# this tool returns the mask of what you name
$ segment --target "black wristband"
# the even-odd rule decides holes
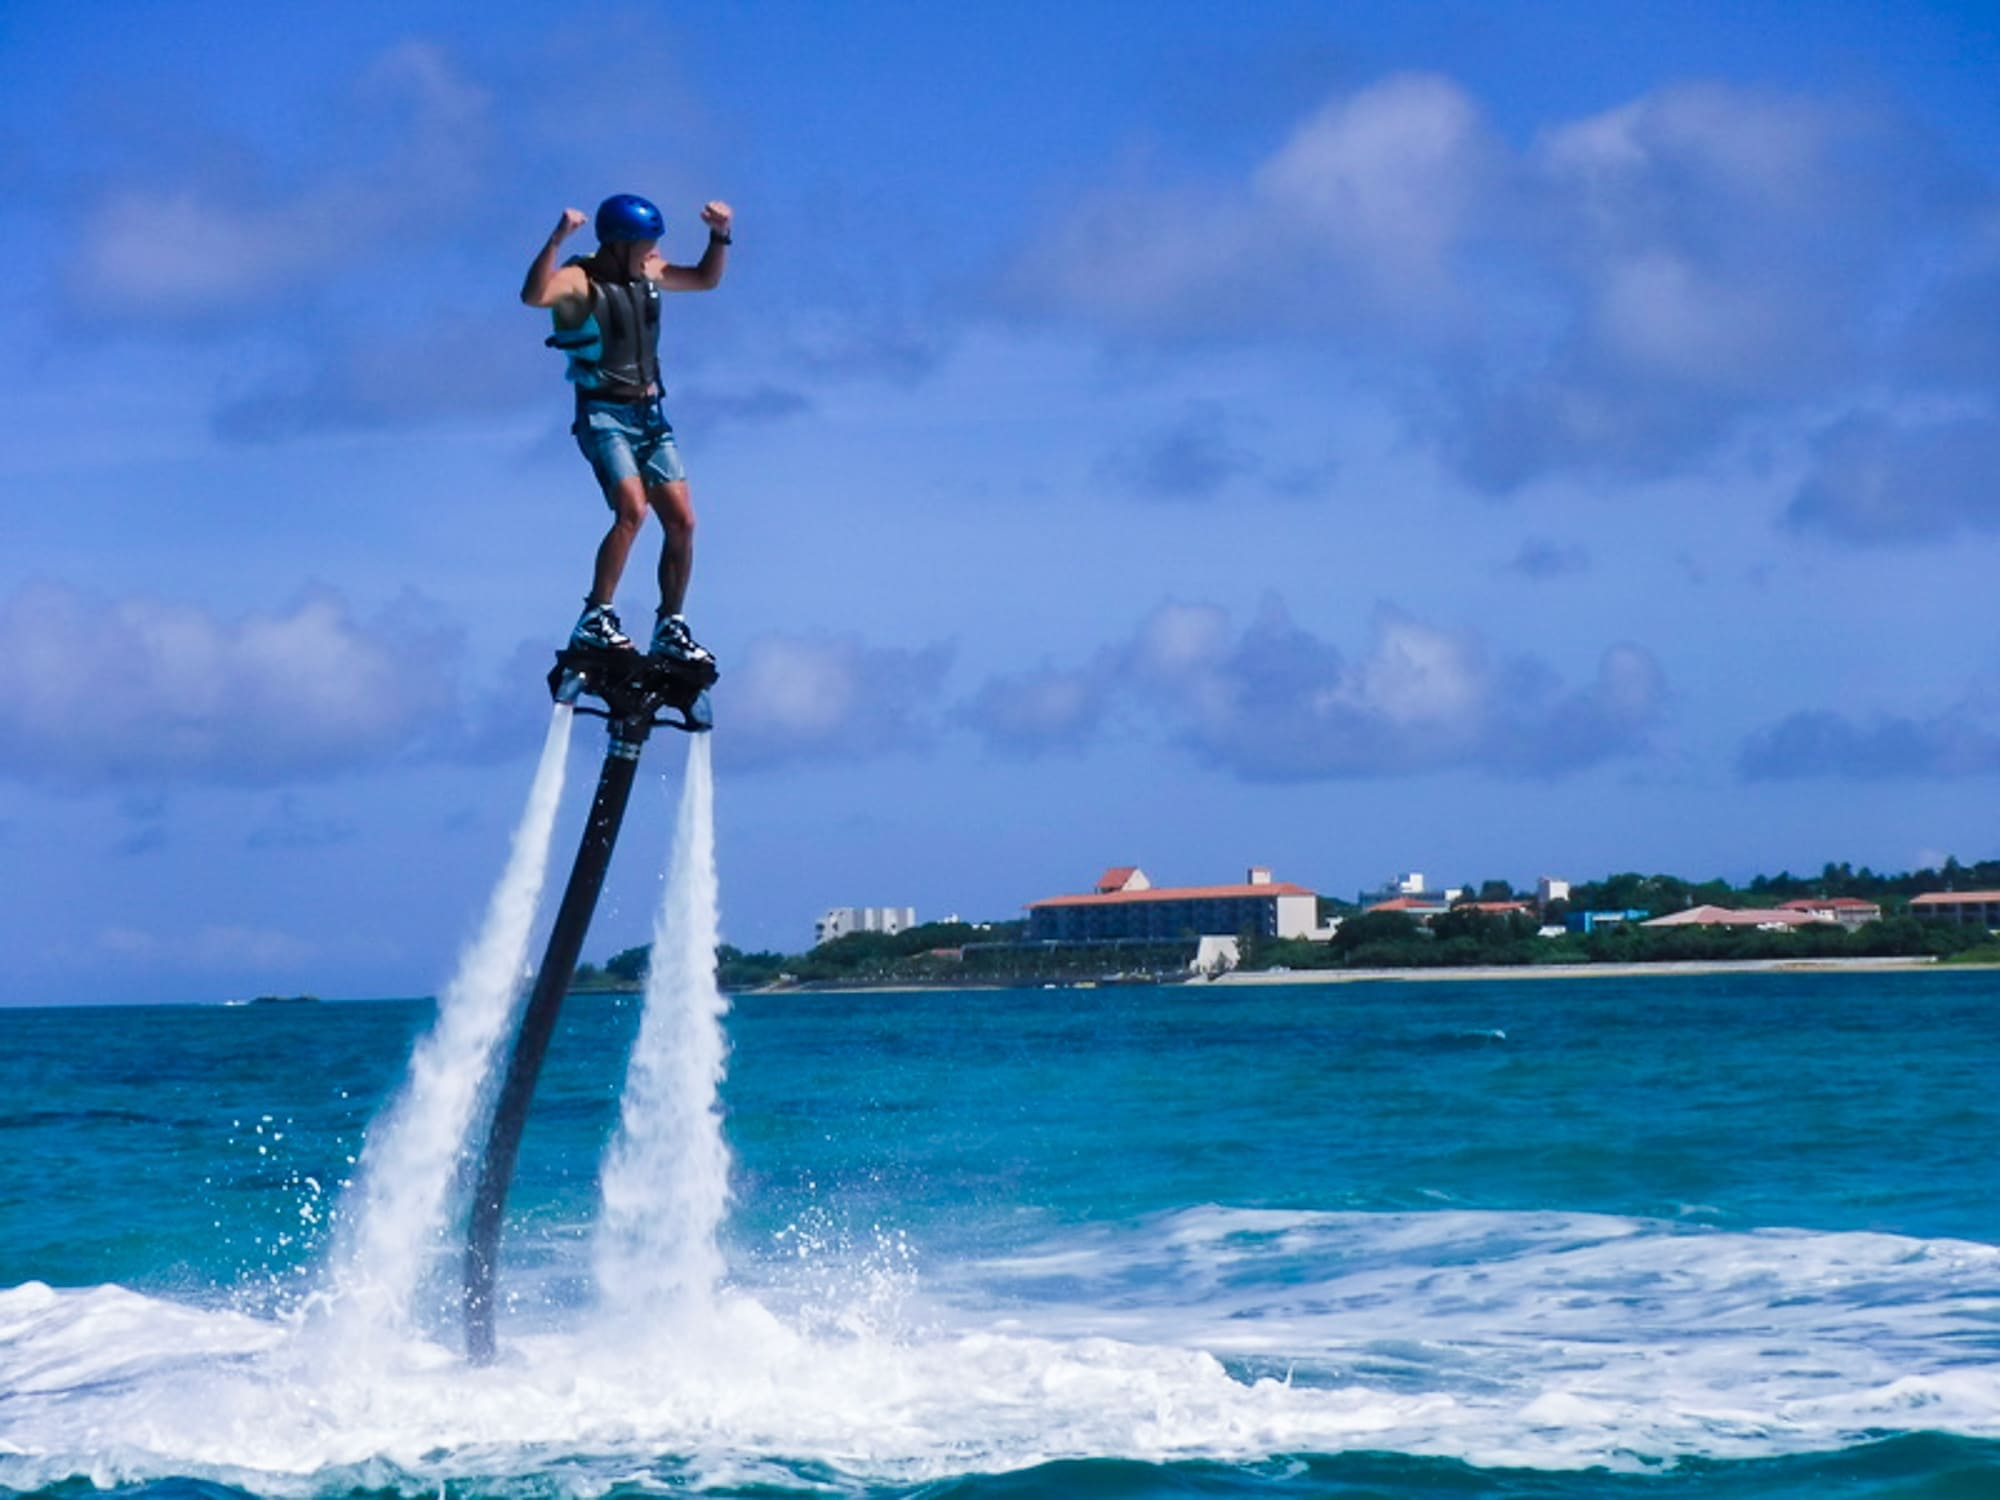
[[[711,243],[727,246],[733,244],[733,236],[727,232],[719,233],[711,230],[709,238]]]

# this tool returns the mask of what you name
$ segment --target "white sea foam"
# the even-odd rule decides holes
[[[1730,1232],[1611,1217],[1554,1213],[1314,1214],[1205,1208],[1173,1215],[1146,1228],[1091,1231],[1041,1253],[953,1268],[959,1300],[1026,1301],[1038,1332],[1196,1344],[1249,1370],[1285,1367],[1296,1379],[1449,1392],[1464,1414],[1443,1450],[1410,1433],[1408,1451],[1445,1451],[1491,1463],[1610,1462],[1619,1454],[1738,1456],[1841,1445],[1872,1429],[2000,1434],[2000,1248],[1872,1233]]]
[[[715,979],[719,920],[709,736],[692,736],[663,901],[657,917],[643,1011],[621,1098],[620,1124],[604,1158],[595,1251],[599,1296],[615,1327],[644,1336],[665,1322],[681,1324],[706,1306],[724,1270],[716,1239],[728,1202],[729,1157],[722,1132],[718,1095],[727,1055],[722,1020],[728,1007]]]
[[[342,1232],[331,1262],[330,1301],[338,1324],[364,1338],[420,1316],[419,1296],[429,1273],[446,1249],[455,1214],[454,1196],[469,1135],[490,1092],[500,1044],[516,1015],[527,963],[529,938],[546,878],[550,845],[564,774],[574,710],[559,703],[553,710],[541,757],[503,870],[475,936],[461,954],[456,973],[440,995],[435,1023],[415,1046],[403,1086],[368,1132],[355,1187],[342,1208]]]
[[[710,1483],[793,1464],[823,1466],[856,1482],[910,1482],[1083,1455],[1236,1461],[1363,1448],[1548,1468],[1634,1465],[1694,1454],[1733,1459],[1834,1448],[1897,1431],[1936,1430],[2000,1439],[2000,1250],[1964,1242],[1854,1233],[1688,1231],[1674,1224],[1564,1214],[1273,1214],[1210,1209],[1070,1237],[1004,1262],[929,1267],[898,1332],[864,1319],[834,1331],[771,1312],[775,1299],[724,1290],[670,1337],[606,1342],[596,1322],[509,1338],[497,1367],[467,1370],[440,1347],[414,1339],[363,1369],[325,1362],[304,1338],[273,1323],[100,1289],[56,1292],[36,1285],[0,1293],[0,1388],[10,1392],[0,1484],[28,1489],[78,1471],[107,1482],[172,1474],[206,1476],[280,1494],[365,1484],[418,1492],[446,1481],[565,1470],[588,1490],[678,1454],[681,1478]]]

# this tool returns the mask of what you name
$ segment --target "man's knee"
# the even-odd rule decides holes
[[[688,485],[684,481],[654,487],[649,495],[653,506],[667,530],[681,537],[691,538],[697,525]]]
[[[620,482],[608,490],[606,498],[614,514],[614,526],[620,530],[635,531],[643,525],[647,509],[647,498],[642,484],[636,478]]]

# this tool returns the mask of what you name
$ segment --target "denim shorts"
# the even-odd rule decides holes
[[[688,477],[680,458],[671,424],[666,421],[661,401],[626,403],[585,399],[579,403],[573,429],[580,450],[589,461],[609,501],[612,488],[625,479],[642,476],[648,487],[683,481]]]

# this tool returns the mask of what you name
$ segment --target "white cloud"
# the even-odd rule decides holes
[[[1373,650],[1347,682],[1326,690],[1323,707],[1343,706],[1403,730],[1452,735],[1479,719],[1490,680],[1481,645],[1472,636],[1437,630],[1397,611],[1379,611]]]
[[[418,601],[406,600],[371,621],[358,620],[340,596],[325,587],[308,590],[290,609],[223,618],[202,607],[145,597],[98,601],[58,585],[32,585],[0,604],[0,696],[10,707],[0,726],[0,774],[70,789],[192,781],[268,785],[334,773],[408,752],[437,724],[455,718],[459,644],[456,634],[432,623]]]
[[[72,301],[85,312],[174,318],[260,318],[269,314],[268,296],[277,290],[336,274],[391,234],[434,234],[476,189],[474,175],[486,148],[488,101],[435,46],[409,41],[381,55],[358,80],[351,108],[362,122],[381,125],[389,139],[376,159],[356,168],[308,173],[273,190],[222,189],[201,174],[175,178],[138,175],[92,193],[68,287]]]
[[[539,684],[550,663],[549,642],[521,642],[490,691],[467,696],[461,684],[462,642],[429,605],[409,595],[372,618],[360,618],[332,589],[311,588],[287,609],[226,618],[204,607],[143,597],[101,600],[43,583],[0,602],[0,694],[11,710],[0,724],[0,776],[70,791],[164,787],[179,783],[284,787],[396,761],[480,761],[532,752],[548,710]],[[739,658],[726,662],[716,705],[724,726],[717,751],[733,766],[756,768],[802,761],[847,763],[929,745],[952,650],[942,643],[915,649],[873,646],[847,634],[771,634],[752,640]],[[278,820],[252,837],[258,844],[326,843],[346,835],[346,825],[290,816],[282,801]]]
[[[1675,84],[1584,119],[1557,124],[1540,135],[1534,152],[1544,171],[1577,184],[1581,201],[1597,206],[1602,229],[1614,234],[1631,222],[1636,205],[1665,210],[1671,188],[1657,176],[1662,161],[1674,162],[1677,176],[1692,189],[1724,191],[1742,205],[1753,207],[1776,200],[1803,204],[1839,191],[1828,143],[1850,128],[1872,129],[1865,120],[1810,99],[1709,82]],[[1661,213],[1659,228],[1679,225],[1677,214]]]
[[[1490,233],[1489,212],[1502,200],[1507,164],[1469,94],[1436,75],[1401,75],[1327,101],[1243,179],[1206,184],[1130,182],[1088,193],[1024,256],[1013,282],[1024,301],[1082,314],[1121,330],[1179,337],[1245,330],[1284,334],[1331,329],[1442,333],[1476,312],[1454,273],[1468,240]]]
[[[1995,302],[1983,230],[1999,193],[1967,181],[1935,142],[1882,110],[1715,82],[1668,86],[1588,117],[1554,122],[1522,148],[1502,141],[1465,88],[1437,75],[1400,75],[1329,98],[1236,179],[1196,183],[1164,173],[1092,192],[1024,253],[1014,285],[1029,304],[1095,324],[1123,338],[1313,340],[1363,364],[1408,403],[1412,421],[1472,483],[1500,492],[1555,472],[1648,478],[1702,463],[1750,421],[1847,398],[1900,368],[1991,381],[1994,341],[1965,318],[1940,319],[1938,305],[1976,312]]]
[[[850,762],[923,746],[929,741],[931,717],[952,654],[948,646],[934,645],[916,650],[868,646],[852,635],[769,634],[749,642],[740,665],[726,663],[718,750],[728,761],[751,768],[807,759],[819,762]]]
[[[1157,608],[1140,626],[1133,643],[1132,662],[1137,669],[1163,677],[1196,669],[1206,670],[1228,654],[1232,635],[1227,610],[1212,604],[1170,602]]]
[[[1923,204],[1924,184],[1885,172],[1884,154],[1916,158],[1924,151],[1892,122],[1805,98],[1713,84],[1671,86],[1593,118],[1556,127],[1541,136],[1526,160],[1537,201],[1553,230],[1555,259],[1574,277],[1578,313],[1571,360],[1594,370],[1718,387],[1747,396],[1785,394],[1852,370],[1865,355],[1879,279],[1906,244],[1889,226],[1914,209],[1928,219],[1941,204]]]
[[[1498,659],[1476,633],[1440,629],[1387,605],[1378,610],[1366,652],[1354,659],[1295,624],[1274,598],[1242,632],[1214,604],[1173,602],[1154,610],[1128,641],[1104,648],[1082,669],[1050,668],[991,679],[958,713],[994,748],[1013,755],[1079,748],[1101,729],[1117,723],[1154,725],[1203,760],[1245,779],[1274,781],[1402,775],[1464,765],[1515,776],[1558,774],[1619,756],[1643,753],[1667,703],[1664,677],[1648,651],[1625,643],[1606,649],[1591,682],[1565,691],[1550,668],[1530,656]]]
[[[1377,289],[1435,297],[1443,293],[1453,251],[1476,222],[1476,215],[1496,186],[1501,163],[1474,100],[1449,79],[1429,74],[1396,76],[1358,93],[1329,100],[1256,170],[1251,179],[1252,195],[1294,231],[1310,232]]]

